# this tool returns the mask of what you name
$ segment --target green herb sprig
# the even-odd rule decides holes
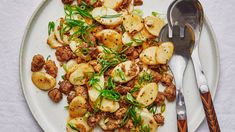
[[[53,31],[54,33],[55,27],[55,23],[52,21],[48,23],[48,35],[50,35]]]
[[[133,96],[129,93],[127,93],[126,98],[125,98],[128,103],[134,105],[132,106],[141,107],[144,105],[140,103],[135,100]]]
[[[110,100],[119,101],[121,97],[121,95],[117,92],[113,90],[101,90],[101,94],[100,95],[105,98]]]

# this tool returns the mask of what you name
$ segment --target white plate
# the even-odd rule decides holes
[[[45,56],[52,55],[52,59],[56,60],[54,53],[49,47],[46,43],[47,33],[47,26],[49,21],[55,21],[58,17],[64,16],[63,7],[62,3],[57,0],[45,0],[39,5],[38,9],[34,13],[27,27],[23,40],[21,48],[20,57],[20,74],[23,91],[28,104],[30,109],[32,113],[43,130],[50,132],[61,132],[65,131],[66,120],[67,116],[67,112],[63,107],[67,105],[65,97],[59,104],[55,104],[50,101],[47,95],[47,92],[40,91],[34,86],[31,80],[31,73],[30,69],[32,57],[36,54],[39,53]],[[215,36],[213,33],[212,29],[206,20],[202,33],[201,41],[200,46],[200,56],[205,73],[209,83],[211,89],[211,93],[214,99],[215,95],[219,77],[219,56],[217,44]],[[184,89],[185,97],[187,108],[189,131],[191,132],[196,130],[204,118],[204,113],[195,80],[193,69],[192,62],[190,62],[186,72],[184,83]],[[165,124],[163,127],[159,127],[158,131],[161,132],[177,132],[175,109],[175,103],[168,103],[165,114]],[[166,14],[167,9],[172,0],[163,0],[159,1],[155,0],[145,0],[143,7],[141,7],[144,11],[145,15],[151,15],[151,11],[155,11]],[[57,80],[59,80],[62,78],[58,75]],[[61,70],[59,75],[62,75],[62,70]]]

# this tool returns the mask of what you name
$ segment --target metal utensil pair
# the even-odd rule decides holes
[[[164,28],[162,31],[161,37],[162,39],[165,31],[168,30],[168,35],[165,34],[169,38],[175,38],[176,36],[180,38],[187,38],[187,36],[191,37],[191,40],[195,40],[193,44],[180,44],[182,43],[173,39],[173,43],[176,43],[175,48],[175,53],[169,63],[169,65],[174,75],[177,89],[177,96],[176,103],[177,107],[176,108],[178,124],[178,131],[187,131],[187,124],[186,107],[184,101],[183,95],[181,90],[184,71],[186,67],[188,60],[191,56],[195,71],[197,83],[199,89],[207,120],[208,125],[211,132],[220,132],[220,128],[217,119],[212,100],[210,92],[207,81],[202,68],[199,57],[199,42],[204,20],[204,14],[202,6],[198,0],[176,0],[169,6],[167,15],[168,21],[168,29]],[[182,48],[177,45],[193,47],[193,51],[191,48]],[[177,53],[178,49],[182,53]],[[191,29],[192,32],[187,32]],[[176,30],[175,27],[179,27]],[[190,54],[192,50],[192,56]],[[188,54],[183,53],[185,52]],[[174,34],[179,34],[177,35]]]

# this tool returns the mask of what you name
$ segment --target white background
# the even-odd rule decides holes
[[[29,110],[21,90],[19,78],[19,52],[23,34],[28,21],[33,12],[42,0],[0,0],[0,132],[41,132],[42,130],[34,119]],[[222,132],[235,132],[235,59],[235,44],[233,39],[235,39],[235,0],[201,0],[205,11],[213,27],[219,43],[221,64],[221,73],[219,85],[214,103]],[[204,121],[198,130],[198,132],[205,132],[209,131],[206,122]]]

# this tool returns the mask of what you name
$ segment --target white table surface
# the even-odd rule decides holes
[[[0,132],[39,132],[43,131],[34,119],[27,105],[21,89],[19,77],[19,52],[23,34],[28,21],[33,12],[42,0],[0,0],[0,91]],[[200,0],[216,34],[219,43],[221,64],[221,73],[219,85],[215,101],[214,102],[221,129],[224,132],[235,132],[235,59],[235,44],[233,39],[235,39],[235,0]],[[208,128],[205,120],[197,131],[200,132],[207,132]]]

